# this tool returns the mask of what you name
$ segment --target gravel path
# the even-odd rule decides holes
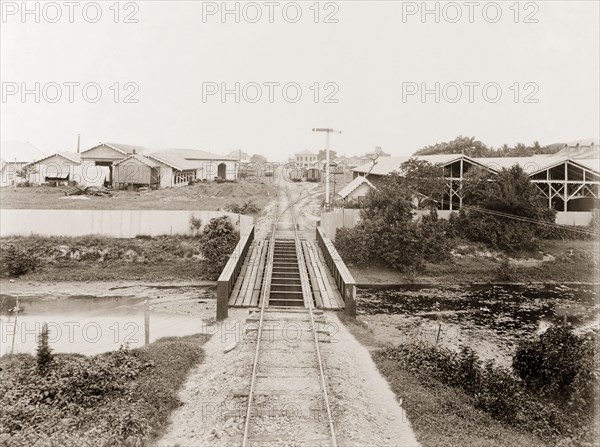
[[[158,447],[171,447],[232,446],[241,444],[246,403],[245,393],[249,390],[255,343],[252,334],[246,334],[246,328],[253,327],[254,323],[245,323],[248,309],[230,309],[230,316],[225,322],[213,326],[214,335],[204,346],[206,356],[204,362],[191,373],[180,394],[184,405],[173,413],[169,430],[157,444]],[[380,375],[367,350],[349,332],[332,311],[326,315],[329,322],[327,329],[332,332],[331,337],[322,336],[321,347],[329,396],[332,407],[335,427],[339,445],[360,447],[373,446],[419,446],[406,415],[384,378]],[[289,344],[290,362],[294,362],[296,346]],[[292,418],[289,424],[297,426],[301,422],[299,418]],[[285,407],[285,395],[277,405]],[[279,427],[280,432],[291,428]],[[271,424],[267,417],[265,425]]]

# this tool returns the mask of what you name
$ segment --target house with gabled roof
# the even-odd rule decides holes
[[[374,185],[365,177],[361,176],[358,176],[345,186],[338,192],[338,196],[344,201],[359,200],[361,198],[366,196],[371,189],[376,189]]]
[[[145,157],[151,159],[160,164],[160,187],[174,187],[183,186],[195,181],[212,181],[216,179],[229,180],[231,181],[237,179],[238,169],[238,160],[232,157],[222,155],[194,149],[170,149],[145,154]]]
[[[90,186],[93,185],[112,185],[113,181],[113,164],[133,154],[142,154],[146,149],[140,146],[127,145],[119,143],[112,143],[102,142],[95,146],[82,152],[81,153],[82,184]]]
[[[30,171],[28,179],[30,183],[39,185],[44,183],[51,184],[56,186],[60,184],[67,184],[71,182],[81,183],[82,179],[81,163],[80,154],[73,152],[58,152],[51,155],[46,156],[34,161],[27,165]]]

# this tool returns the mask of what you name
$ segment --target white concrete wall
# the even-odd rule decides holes
[[[1,209],[0,214],[0,236],[29,236],[34,234],[44,236],[65,236],[102,235],[120,238],[130,238],[140,235],[156,236],[163,235],[188,235],[192,234],[190,227],[191,216],[201,220],[204,227],[212,218],[226,215],[234,227],[243,234],[249,231],[254,221],[253,217],[222,211],[191,211],[169,210],[38,210],[16,209]]]
[[[360,215],[360,209],[346,209],[342,208],[340,209],[336,209],[332,211],[321,214],[321,226],[329,239],[334,240],[338,228],[353,228],[361,220]]]
[[[593,215],[592,212],[576,212],[573,211],[569,212],[557,212],[556,219],[556,223],[564,225],[585,226],[591,223]]]

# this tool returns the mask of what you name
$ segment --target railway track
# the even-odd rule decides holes
[[[286,182],[279,194],[273,227],[270,235],[266,270],[258,310],[254,317],[258,324],[256,346],[246,410],[242,446],[327,446],[336,447],[337,443],[319,344],[319,336],[325,332],[316,325],[325,323],[322,311],[315,309],[299,235],[295,205],[301,200],[302,194],[293,200]]]

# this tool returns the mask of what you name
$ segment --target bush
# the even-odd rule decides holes
[[[503,258],[497,268],[496,272],[496,276],[497,280],[502,281],[512,281],[516,277],[517,271],[516,267],[510,262],[508,258]]]
[[[354,228],[339,228],[336,233],[335,246],[340,255],[347,263],[355,265],[365,265],[371,260],[370,249],[369,236],[364,227],[360,225]]]
[[[492,361],[482,362],[474,351],[464,346],[458,353],[423,342],[406,344],[378,351],[375,358],[391,360],[403,368],[415,374],[425,383],[434,380],[464,390],[472,400],[473,406],[488,413],[496,419],[520,429],[530,431],[545,439],[554,439],[558,436],[568,437],[575,432],[582,432],[581,441],[576,445],[584,445],[595,436],[593,425],[595,397],[598,393],[598,355],[593,351],[598,339],[596,332],[587,336],[577,336],[568,327],[552,327],[536,340],[521,342],[514,359],[512,370],[496,366]]]
[[[453,245],[453,240],[446,235],[448,224],[442,220],[438,220],[434,216],[425,216],[420,223],[412,220],[412,214],[409,207],[408,212],[404,218],[396,219],[390,216],[389,220],[378,215],[374,215],[370,218],[364,219],[351,229],[343,228],[337,230],[335,244],[336,248],[344,260],[352,264],[364,265],[370,262],[380,263],[397,270],[404,271],[414,271],[423,268],[425,262],[439,262],[449,258],[449,253]]]
[[[36,353],[37,367],[38,373],[43,375],[47,373],[53,358],[52,357],[52,351],[49,346],[49,342],[48,337],[49,336],[48,327],[46,323],[44,323],[39,337],[37,350]]]
[[[519,377],[532,389],[548,397],[564,403],[569,402],[571,406],[589,407],[593,400],[594,388],[597,383],[596,371],[599,363],[594,354],[594,348],[598,338],[594,333],[583,337],[576,335],[568,326],[553,326],[536,339],[522,341],[518,347],[512,363],[513,368]]]
[[[250,200],[248,200],[241,204],[236,203],[230,204],[226,206],[226,210],[234,213],[241,214],[254,214],[260,211],[260,208],[256,205]]]
[[[238,235],[226,216],[211,219],[204,229],[202,235],[201,250],[203,255],[207,262],[207,267],[210,274],[216,280],[222,270],[223,270],[239,239]]]
[[[18,276],[35,271],[37,264],[37,258],[32,251],[19,248],[16,244],[7,244],[0,249],[0,253],[2,273],[14,276]]]
[[[33,356],[22,354],[3,356],[0,360],[2,375],[0,388],[0,445],[10,447],[30,446],[45,447],[116,446],[128,447],[152,445],[168,425],[171,412],[179,406],[178,389],[183,383],[189,370],[201,360],[203,339],[198,336],[162,339],[143,348],[131,350],[125,349],[88,357],[75,354],[56,354],[47,373],[43,375],[37,374],[37,362]]]

